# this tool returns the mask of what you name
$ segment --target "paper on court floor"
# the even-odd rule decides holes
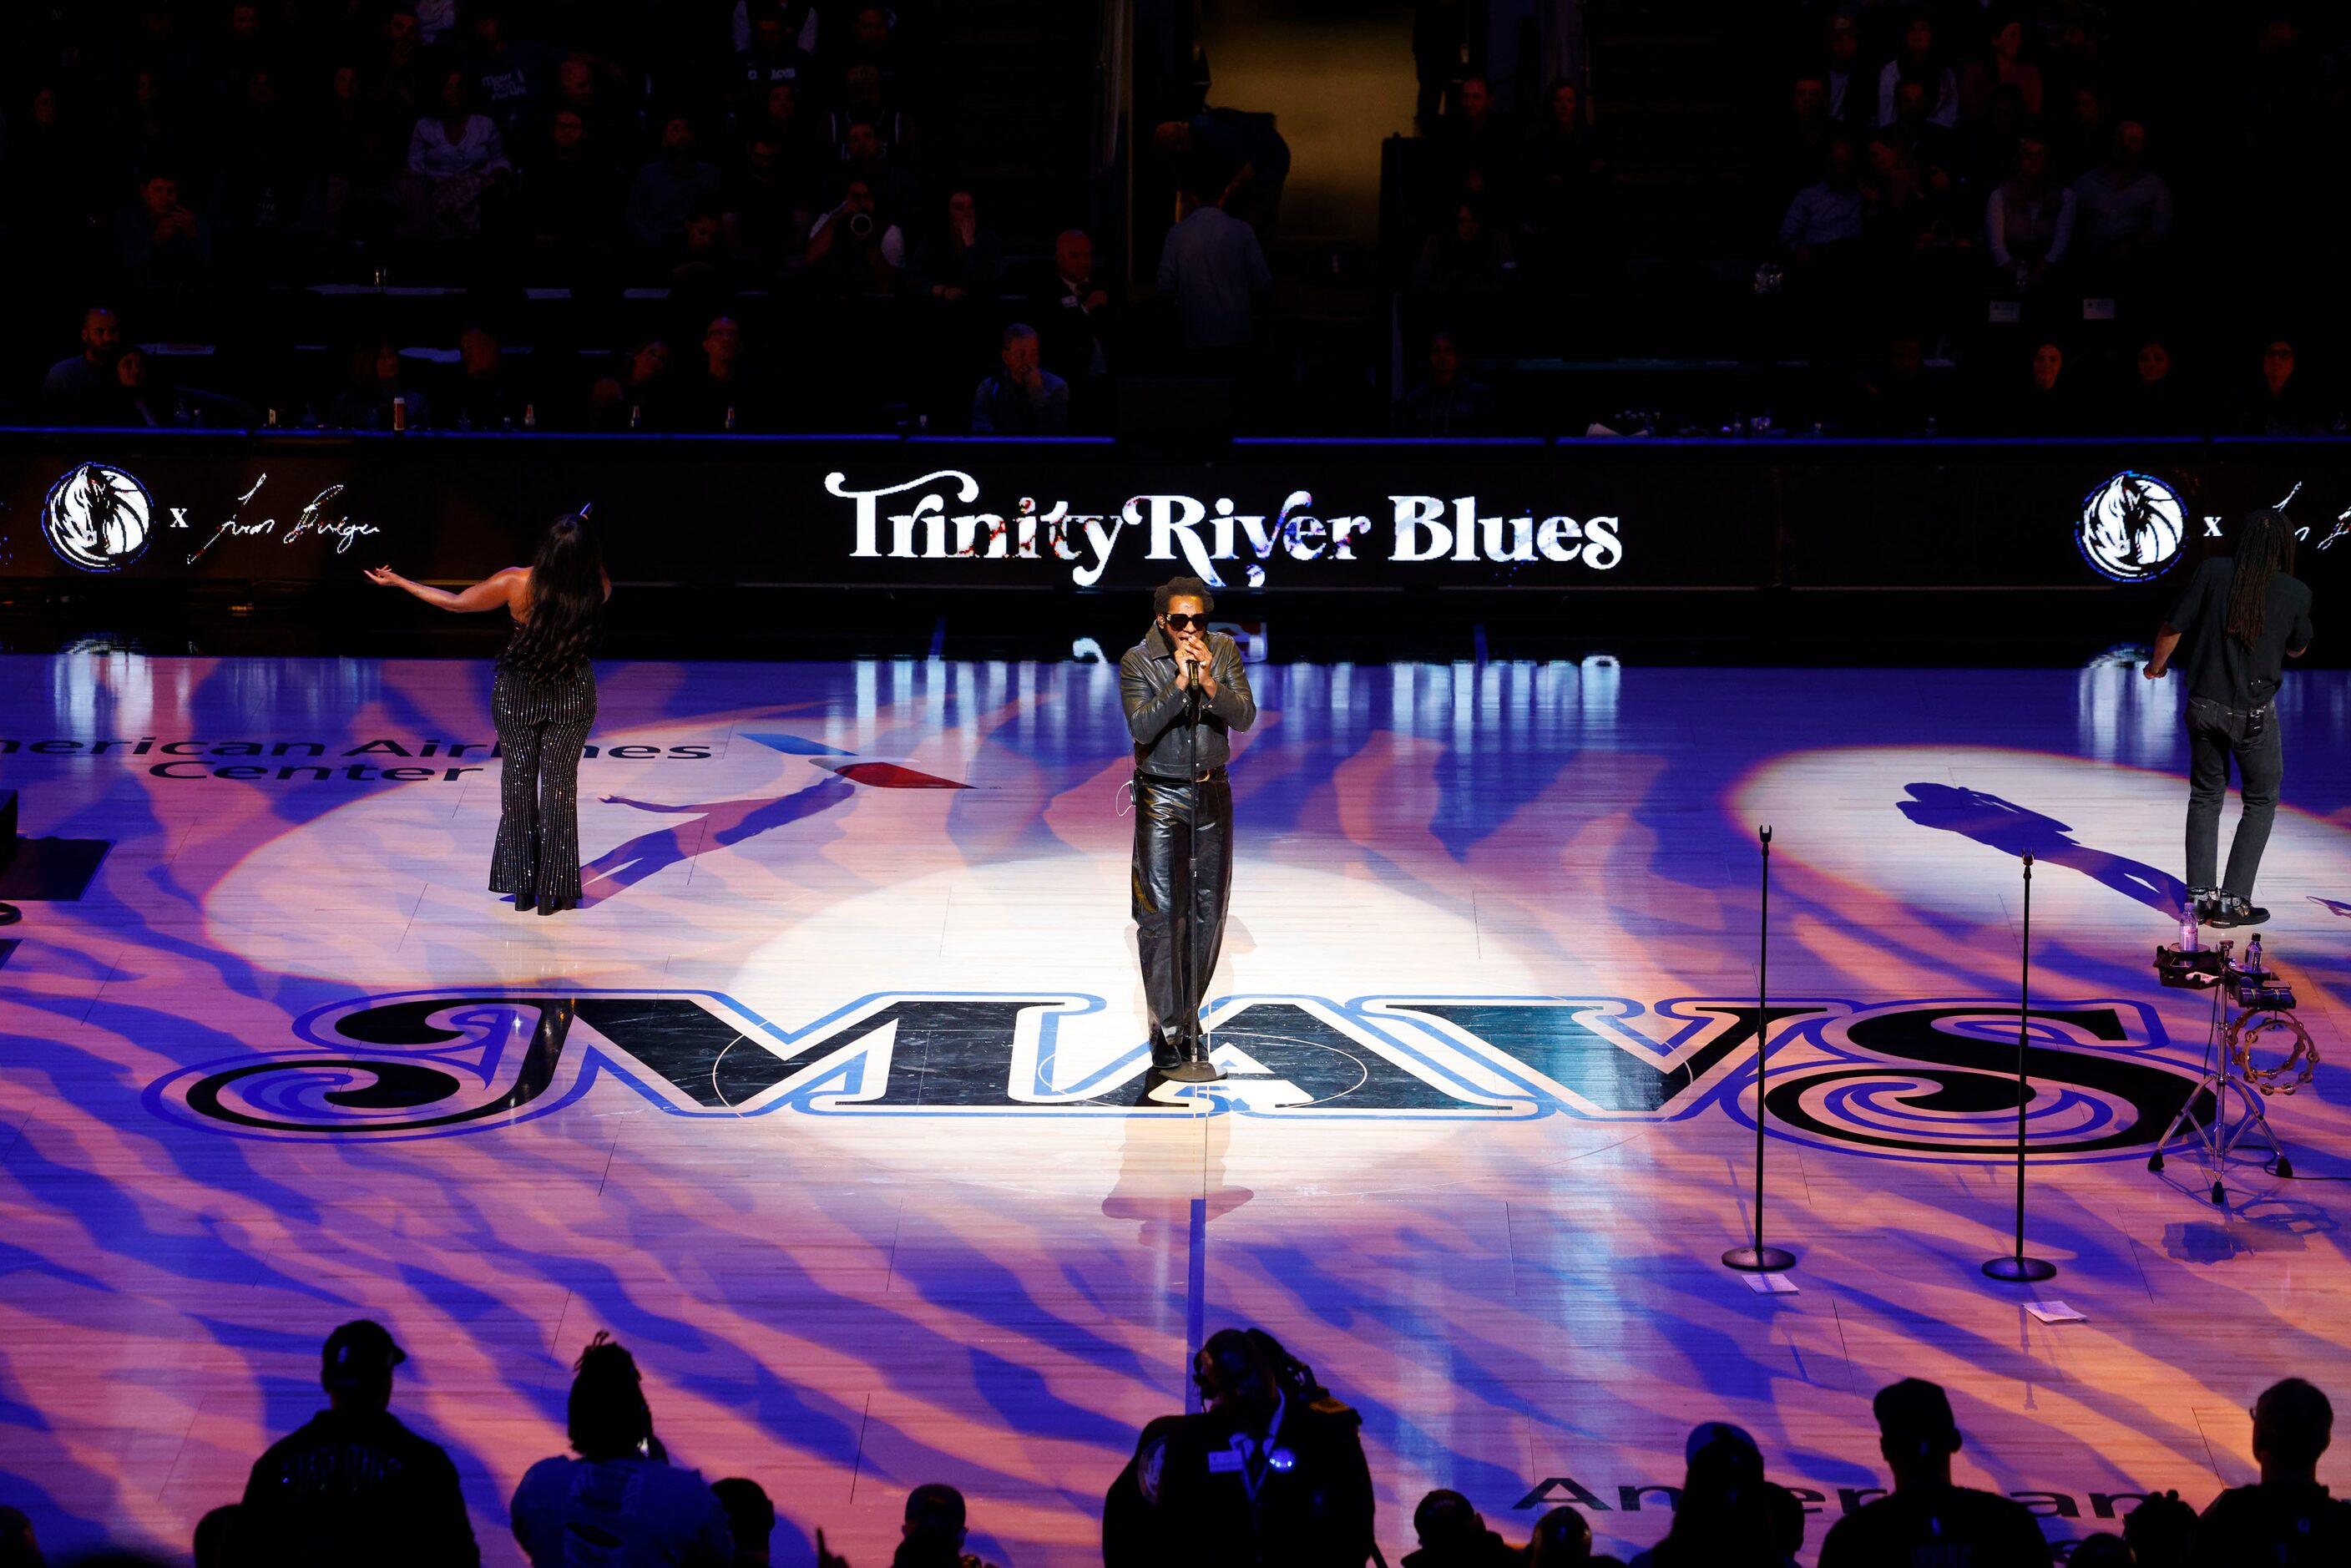
[[[1799,1286],[1783,1273],[1768,1271],[1745,1274],[1743,1277],[1755,1292],[1769,1294],[1799,1293]]]
[[[2043,1301],[2027,1301],[2026,1310],[2042,1322],[2049,1323],[2060,1323],[2086,1322],[2086,1317],[2061,1300]]]

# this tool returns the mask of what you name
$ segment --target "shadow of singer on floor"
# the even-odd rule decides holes
[[[1898,810],[1914,823],[1956,833],[2014,857],[2030,852],[2038,862],[2064,865],[2145,904],[2176,917],[2188,898],[2183,881],[2147,864],[2077,842],[2069,825],[1984,791],[1929,782],[1914,782],[1905,786],[1912,799],[1897,802]]]
[[[622,842],[581,869],[585,904],[592,904],[677,863],[798,821],[838,805],[854,794],[857,786],[835,775],[782,796],[671,805],[606,795],[601,800],[654,813],[693,816],[693,821],[651,831]]]

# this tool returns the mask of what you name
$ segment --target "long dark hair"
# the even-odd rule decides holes
[[[2274,509],[2263,509],[2251,514],[2241,525],[2235,544],[2225,626],[2227,633],[2249,649],[2258,644],[2263,633],[2268,587],[2276,574],[2292,572],[2296,540],[2285,514]]]
[[[604,580],[600,549],[583,517],[574,513],[558,518],[540,541],[530,570],[531,612],[506,654],[508,664],[531,674],[555,674],[569,669],[586,658],[599,629],[604,597]]]
[[[643,1451],[652,1439],[651,1414],[642,1391],[641,1375],[632,1355],[603,1331],[599,1331],[575,1364],[575,1378],[568,1401],[568,1434],[574,1449],[588,1459],[611,1458]]]

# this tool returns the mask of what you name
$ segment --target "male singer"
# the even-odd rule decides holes
[[[1155,591],[1154,627],[1121,660],[1121,693],[1134,746],[1135,827],[1132,878],[1132,908],[1150,1019],[1154,1068],[1162,1073],[1195,1082],[1217,1077],[1201,1037],[1197,1012],[1217,965],[1228,907],[1232,858],[1228,734],[1253,726],[1257,712],[1238,648],[1230,637],[1208,632],[1207,618],[1214,601],[1199,579],[1178,576]]]

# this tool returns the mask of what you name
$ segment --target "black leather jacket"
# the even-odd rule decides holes
[[[1229,732],[1251,728],[1258,712],[1237,643],[1224,633],[1210,633],[1210,676],[1217,687],[1215,697],[1201,700],[1197,724],[1188,726],[1184,719],[1188,695],[1182,685],[1182,671],[1165,631],[1155,622],[1143,642],[1122,656],[1121,690],[1138,771],[1179,779],[1225,766],[1230,756]]]

